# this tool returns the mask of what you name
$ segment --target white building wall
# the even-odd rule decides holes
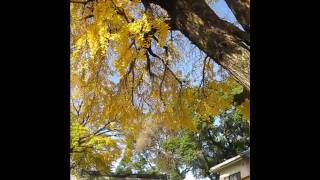
[[[249,176],[250,176],[250,160],[248,159],[244,160],[242,160],[234,164],[224,168],[219,172],[220,174],[220,180],[227,180],[229,176],[235,173],[240,172],[242,178]]]

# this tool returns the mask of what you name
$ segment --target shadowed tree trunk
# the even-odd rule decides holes
[[[153,3],[158,5],[167,11],[171,19],[169,23],[171,29],[181,31],[188,39],[225,69],[242,85],[246,88],[247,92],[250,92],[250,33],[239,29],[239,28],[232,24],[219,18],[216,14],[207,4],[204,0],[143,0],[143,4]],[[250,12],[248,12],[241,6],[249,5],[250,0],[235,0],[235,2],[231,1],[227,2],[233,12],[245,30],[250,30],[250,21],[246,18],[250,16]],[[242,2],[248,3],[244,5]]]
[[[250,0],[225,0],[231,10],[235,16],[238,22],[239,22],[246,32],[250,33]]]

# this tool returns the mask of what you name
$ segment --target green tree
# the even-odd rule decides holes
[[[237,155],[243,151],[249,149],[249,126],[248,122],[244,120],[242,115],[234,109],[225,112],[214,118],[210,118],[209,123],[202,120],[198,120],[197,123],[198,132],[194,132],[186,129],[176,132],[160,130],[155,134],[152,140],[153,143],[148,146],[147,151],[154,155],[149,156],[149,161],[154,162],[161,172],[168,174],[171,180],[180,180],[184,179],[187,172],[192,171],[195,176],[199,178],[202,177],[207,177],[213,180],[218,178],[218,174],[211,174],[209,169],[215,165],[227,159]]]
[[[230,110],[223,113],[219,116],[215,118],[211,118],[210,124],[208,125],[199,120],[198,125],[201,131],[197,134],[188,133],[188,135],[191,135],[197,143],[198,147],[202,154],[191,164],[193,172],[197,177],[208,177],[212,179],[218,178],[216,174],[212,174],[208,171],[211,167],[227,159],[237,155],[243,151],[249,149],[249,125],[237,111],[233,110]]]
[[[141,174],[154,174],[158,175],[160,173],[158,168],[153,164],[150,162],[150,158],[148,156],[148,152],[146,151],[139,152],[135,150],[133,150],[133,153],[129,161],[124,158],[121,160],[119,164],[116,168],[115,173],[118,174],[130,174],[134,173]]]

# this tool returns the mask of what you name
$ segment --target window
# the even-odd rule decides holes
[[[229,180],[241,180],[240,172],[233,174],[229,176]]]

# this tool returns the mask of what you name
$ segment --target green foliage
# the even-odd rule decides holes
[[[124,159],[121,160],[115,171],[115,173],[120,174],[130,174],[134,173],[141,174],[153,174],[157,175],[160,173],[158,169],[149,162],[150,159],[146,158],[147,154],[148,153],[142,152],[133,151],[133,154],[130,160],[131,161],[128,161]]]
[[[196,157],[198,154],[197,149],[197,145],[194,141],[191,136],[185,135],[183,135],[179,137],[171,137],[163,143],[163,146],[165,150],[175,153],[179,158],[180,156],[180,162],[184,164],[188,164],[192,162],[195,156]]]
[[[227,159],[237,155],[243,151],[249,148],[249,126],[248,122],[244,120],[243,116],[236,111],[237,110],[232,109],[221,114],[215,118],[211,118],[210,125],[208,126],[201,121],[198,121],[198,127],[202,127],[201,128],[198,134],[194,135],[194,139],[198,144],[199,151],[202,151],[202,156],[191,163],[193,164],[189,164],[192,168],[193,173],[198,177],[208,177],[212,179],[216,176],[209,173],[209,168]]]
[[[175,180],[180,180],[184,179],[187,172],[192,171],[197,178],[209,177],[211,179],[215,179],[216,175],[209,172],[209,168],[227,159],[237,155],[243,151],[249,148],[249,126],[248,122],[244,120],[242,115],[235,109],[231,109],[214,118],[211,118],[209,122],[201,120],[196,121],[198,131],[196,132],[189,130],[183,129],[177,132],[163,130],[159,130],[153,137],[153,143],[141,154],[153,154],[145,157],[139,161],[135,160],[131,161],[137,165],[134,169],[139,169],[138,167],[145,169],[149,168],[144,165],[146,161],[154,163],[161,173],[165,173],[169,175],[170,179]]]

